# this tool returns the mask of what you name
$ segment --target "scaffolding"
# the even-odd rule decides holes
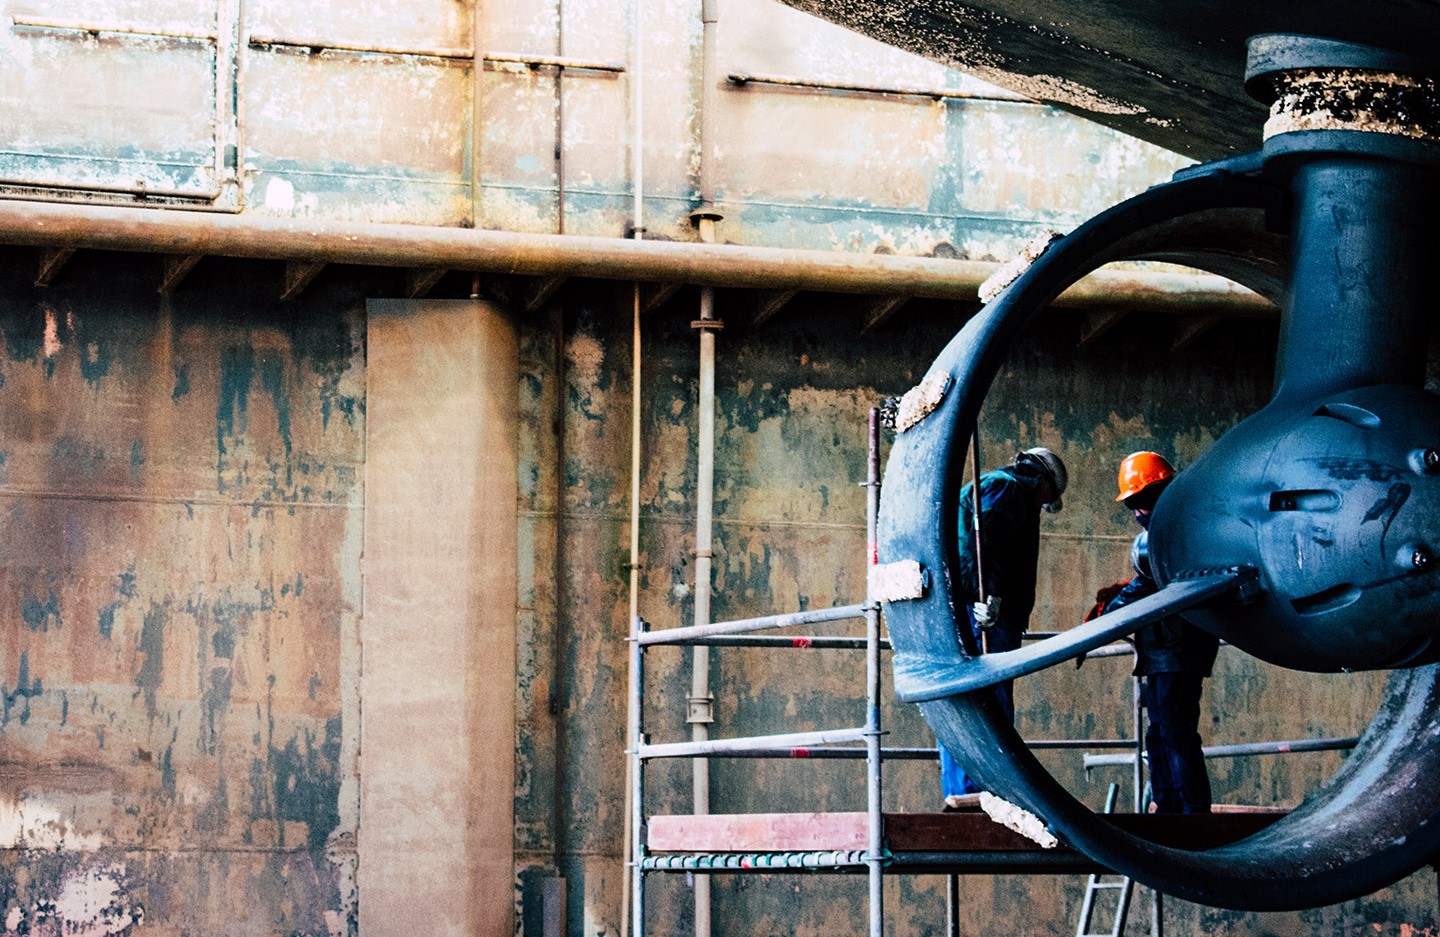
[[[758,872],[821,871],[865,873],[868,880],[868,933],[873,937],[883,935],[883,876],[892,869],[949,869],[962,861],[955,855],[919,853],[897,855],[886,850],[881,805],[883,761],[890,760],[937,760],[937,748],[883,748],[880,714],[881,654],[891,646],[881,635],[879,602],[870,596],[861,604],[653,631],[639,615],[632,620],[628,713],[631,767],[630,907],[634,937],[645,935],[645,874],[651,872]],[[653,855],[648,852],[644,764],[650,760],[714,756],[745,758],[865,759],[866,766],[865,848],[744,853],[722,852]],[[818,731],[737,738],[651,744],[643,731],[644,651],[655,646],[864,650],[866,665],[865,719],[860,725]],[[878,411],[870,411],[866,522],[868,567],[879,563],[875,547],[880,488]],[[865,637],[821,636],[781,637],[752,632],[855,620],[865,620]],[[1137,748],[1138,739],[1032,741],[1034,748]],[[1104,648],[1092,656],[1129,652],[1124,648]],[[1134,758],[1138,792],[1140,762]]]
[[[909,835],[927,815],[882,813],[883,762],[938,759],[937,748],[883,747],[880,713],[881,655],[891,644],[881,635],[880,603],[870,594],[863,603],[653,631],[640,615],[632,619],[629,645],[628,754],[630,761],[629,923],[633,937],[645,936],[645,875],[652,872],[721,873],[833,872],[866,875],[868,882],[868,937],[884,937],[883,877],[888,874],[946,874],[948,933],[957,934],[958,874],[1090,874],[1078,931],[1086,934],[1097,892],[1121,888],[1116,927],[1122,929],[1133,881],[1105,882],[1099,877],[1111,871],[1071,848],[1042,849],[977,813],[944,814],[964,835],[950,835],[944,848],[917,847],[926,837]],[[866,802],[863,843],[850,848],[768,850],[650,851],[644,766],[650,760],[710,757],[866,761]],[[658,646],[742,648],[863,650],[866,663],[865,718],[859,725],[816,731],[652,744],[644,732],[645,651]],[[1132,738],[1030,740],[1029,749],[1084,749],[1084,768],[1129,767],[1133,780],[1135,817],[1115,816],[1137,827],[1166,818],[1145,815],[1144,727],[1138,676],[1132,681]],[[1205,758],[1348,749],[1357,742],[1355,738],[1327,738],[1206,747]],[[867,568],[879,565],[875,545],[880,489],[878,410],[870,413],[867,489]],[[1252,834],[1279,816],[1276,811],[1217,816],[1204,846]],[[757,635],[753,632],[855,620],[865,621],[865,637]],[[1133,644],[1121,643],[1090,651],[1088,658],[1134,655]],[[1160,895],[1155,892],[1151,907],[1151,934],[1162,934]],[[1025,640],[1050,638],[1055,632],[1030,632]],[[1113,810],[1116,789],[1112,784],[1105,813]]]

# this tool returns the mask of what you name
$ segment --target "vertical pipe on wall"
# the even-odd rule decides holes
[[[243,112],[241,106],[242,57],[245,8],[244,0],[234,0],[230,6],[216,6],[216,119],[214,136],[216,147],[215,159],[216,189],[223,196],[227,173],[232,172],[236,200],[233,210],[239,212],[244,206]],[[229,22],[223,21],[227,13],[231,16]]]
[[[629,610],[632,623],[639,623],[638,604],[640,540],[639,527],[641,437],[640,432],[641,400],[641,292],[639,282],[632,285],[632,382],[631,405],[632,428],[631,447],[629,577]],[[626,787],[625,838],[628,843],[638,827],[641,815],[638,804],[631,804],[632,788],[638,778],[632,777]],[[641,856],[637,844],[632,850],[625,874],[635,876],[634,891],[637,898],[643,894],[639,880],[642,874],[638,866]],[[625,937],[630,924],[630,890],[625,887],[628,880],[622,876],[621,937]],[[638,694],[644,693],[640,679],[638,657],[631,671],[631,696],[636,706],[640,706]],[[638,751],[639,737],[633,729],[627,733],[627,751]],[[638,774],[640,763],[637,756],[627,760],[627,770]],[[634,912],[637,922],[643,920],[643,906],[637,903]],[[637,631],[632,625],[632,644]]]
[[[554,445],[554,539],[552,574],[555,616],[552,626],[551,669],[549,709],[554,728],[554,754],[552,812],[552,859],[556,877],[564,881],[563,861],[568,847],[566,815],[568,792],[565,781],[568,758],[568,741],[562,696],[567,690],[565,659],[566,583],[568,568],[565,547],[566,454],[565,443],[567,385],[565,312],[563,304],[552,303],[554,320],[550,330],[554,344],[553,372],[556,391],[553,417]]]
[[[715,332],[722,326],[714,314],[714,289],[706,286],[700,292],[698,321],[694,324],[699,333],[698,443],[697,468],[694,624],[709,624],[713,558],[714,430],[715,398]],[[699,208],[693,215],[702,243],[715,242],[714,224],[719,217],[713,207],[714,138],[715,118],[714,93],[718,75],[716,33],[718,25],[718,0],[702,0],[701,137],[699,151]],[[692,690],[688,703],[687,721],[692,725],[692,741],[706,741],[709,737],[709,724],[713,722],[713,697],[710,691],[708,646],[692,649]],[[711,893],[709,876],[696,875],[694,889],[694,937],[711,937]],[[710,813],[710,790],[707,758],[693,760],[693,811],[697,816]]]
[[[630,488],[629,610],[633,633],[640,626],[638,607],[640,544],[641,368],[641,289],[638,281],[632,287],[631,453]],[[622,874],[621,937],[628,937],[634,920],[633,933],[638,937],[643,931],[643,874],[640,869],[640,827],[644,812],[637,794],[641,787],[638,756],[627,759],[625,838],[629,846],[630,859]],[[643,176],[642,141],[643,119],[642,95],[643,57],[642,0],[632,0],[630,7],[630,88],[632,216],[632,235],[637,240],[643,239]],[[643,683],[637,655],[631,668],[631,696],[637,708],[643,693]],[[627,751],[638,751],[638,708],[637,715],[627,730]]]
[[[716,32],[718,28],[718,0],[702,0],[702,73],[699,177],[698,186],[702,210],[712,208],[714,199],[714,147],[717,112],[715,105],[715,96],[718,86],[718,45],[716,39]]]
[[[481,188],[482,96],[484,63],[483,20],[480,0],[472,0],[471,6],[472,78],[472,96],[469,164],[471,187],[471,228],[481,228]]]
[[[698,396],[698,430],[694,612],[694,625],[710,624],[710,610],[713,546],[714,432],[715,396],[715,325],[713,288],[701,289],[699,320],[695,324],[699,332],[700,366]],[[713,720],[709,675],[709,647],[697,646],[692,650],[692,686],[688,704],[687,719],[692,729],[692,741],[703,742],[709,739],[708,726]],[[695,875],[695,937],[710,937],[710,876]],[[697,815],[709,814],[710,789],[707,757],[693,759],[693,812]]]
[[[565,121],[564,98],[565,68],[563,64],[557,64],[555,71],[555,134],[554,163],[556,179],[557,234],[565,234],[566,201],[564,148],[565,140]],[[556,56],[563,60],[565,54],[564,41],[564,0],[556,0]]]

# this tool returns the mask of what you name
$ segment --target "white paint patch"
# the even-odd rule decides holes
[[[17,930],[24,917],[22,909],[17,906],[10,909],[6,916],[5,923],[6,932],[13,932]]]
[[[903,395],[897,407],[895,425],[898,432],[904,432],[913,427],[937,408],[943,400],[951,385],[951,375],[947,372],[936,371],[928,373],[922,381]]]
[[[16,802],[0,801],[0,847],[7,848],[86,851],[96,851],[103,845],[100,835],[83,835],[77,832],[69,821],[64,819],[58,809],[24,800]]]
[[[922,598],[925,592],[925,576],[920,562],[910,559],[881,565],[869,566],[867,575],[869,596],[873,599],[891,602]]]
[[[62,346],[58,336],[58,322],[54,310],[47,309],[45,315],[45,324],[43,340],[43,352],[46,358],[52,358],[61,350]]]
[[[136,917],[126,904],[120,883],[125,871],[123,866],[108,866],[82,870],[66,878],[55,900],[55,911],[67,937],[106,937],[126,930],[137,923]]]
[[[279,178],[272,178],[267,183],[264,201],[265,209],[288,213],[293,210],[295,190],[293,184],[287,180]]]
[[[1018,806],[987,792],[980,792],[980,807],[994,821],[1034,841],[1044,849],[1056,848],[1058,840],[1049,830],[1042,819]]]
[[[1052,243],[1062,237],[1059,232],[1047,229],[1042,231],[1023,247],[1018,254],[983,282],[978,289],[978,294],[982,303],[989,303],[1000,295],[1006,288],[1023,274],[1049,247]]]

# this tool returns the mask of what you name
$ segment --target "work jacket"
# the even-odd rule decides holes
[[[1141,629],[1135,634],[1136,658],[1135,675],[1140,676],[1162,673],[1181,673],[1209,677],[1218,653],[1218,638],[1178,616],[1171,616]],[[1158,583],[1146,573],[1140,572],[1106,605],[1105,612],[1113,611],[1158,591]]]
[[[1039,470],[1023,464],[1006,466],[984,474],[980,479],[982,515],[982,558],[987,596],[999,596],[1001,600],[997,626],[1014,635],[1025,631],[1035,602],[1039,540],[1040,507],[1037,502],[1037,491],[1042,483]],[[978,601],[973,520],[973,485],[968,484],[961,490],[959,516],[959,565],[953,578],[956,597],[967,605]]]

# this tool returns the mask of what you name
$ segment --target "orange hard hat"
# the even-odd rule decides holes
[[[1162,456],[1152,451],[1139,451],[1126,456],[1120,464],[1118,476],[1119,494],[1114,501],[1121,502],[1139,493],[1152,484],[1168,479],[1176,474],[1172,464]]]

